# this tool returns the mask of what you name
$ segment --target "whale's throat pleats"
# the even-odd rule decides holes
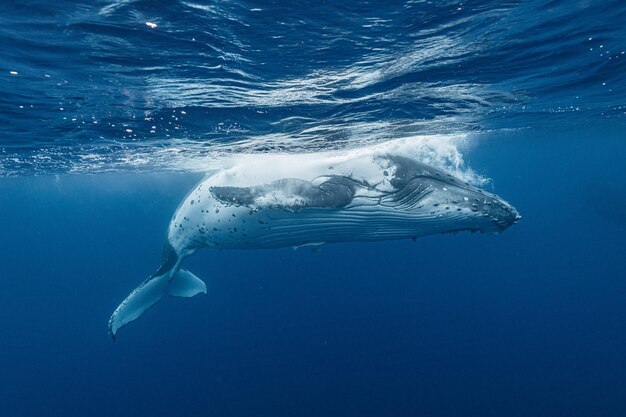
[[[420,204],[426,196],[427,196],[434,190],[432,185],[427,181],[422,178],[414,178],[407,183],[404,187],[395,192],[390,193],[380,200],[381,205],[394,207],[397,209],[409,210],[417,208],[420,208]]]
[[[434,180],[420,172],[416,178],[404,178],[399,187],[384,191],[373,185],[344,176],[323,176],[310,181],[292,178],[283,179],[266,184],[247,187],[223,186],[213,186],[208,189],[214,198],[226,207],[251,210],[231,215],[250,219],[248,223],[235,226],[227,216],[228,225],[224,227],[216,216],[214,232],[206,234],[207,245],[222,248],[264,248],[305,245],[314,242],[341,242],[356,240],[382,240],[415,237],[432,232],[436,223],[442,224],[442,219],[428,219],[433,215],[420,210],[425,199],[435,190]],[[220,211],[218,216],[223,216],[225,212]]]

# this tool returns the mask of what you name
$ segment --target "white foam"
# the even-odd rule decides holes
[[[214,184],[236,184],[240,186],[250,186],[273,181],[282,178],[299,178],[311,181],[321,175],[335,174],[340,175],[348,175],[374,183],[379,182],[385,167],[372,162],[379,156],[391,154],[404,156],[450,172],[467,182],[478,184],[485,182],[485,179],[477,175],[470,169],[465,167],[460,149],[467,146],[466,135],[432,135],[430,136],[415,136],[392,140],[372,145],[339,150],[298,153],[274,153],[226,155],[205,160],[204,169],[210,171],[220,170],[215,175]]]

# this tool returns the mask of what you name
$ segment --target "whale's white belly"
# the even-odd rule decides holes
[[[308,208],[295,211],[282,208],[264,208],[258,209],[230,204],[226,204],[205,193],[199,201],[187,198],[187,202],[194,201],[187,209],[181,207],[170,225],[170,242],[176,247],[210,247],[220,249],[249,249],[272,248],[320,243],[385,240],[410,238],[430,233],[431,225],[440,226],[441,220],[435,215],[416,215],[409,212],[400,211],[393,207],[381,205],[377,198],[367,197],[356,198],[349,206],[338,208]]]

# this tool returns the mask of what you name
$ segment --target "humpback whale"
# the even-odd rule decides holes
[[[180,204],[170,223],[160,265],[156,272],[143,282],[116,308],[109,321],[109,333],[114,339],[119,329],[138,318],[164,295],[187,297],[206,292],[205,282],[180,266],[182,262],[201,248],[228,249],[259,249],[302,246],[351,241],[377,241],[410,238],[433,234],[466,231],[498,234],[521,218],[516,209],[498,196],[477,188],[442,170],[402,155],[390,153],[380,154],[366,152],[362,154],[301,159],[297,155],[283,156],[264,161],[260,158],[248,158],[232,167],[220,170],[201,181]]]

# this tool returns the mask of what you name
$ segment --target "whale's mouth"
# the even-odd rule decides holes
[[[503,202],[502,206],[497,209],[497,213],[493,214],[487,213],[483,214],[486,216],[490,216],[492,227],[487,230],[490,234],[498,235],[499,234],[511,226],[518,223],[522,218],[515,208],[511,206],[507,203]]]

